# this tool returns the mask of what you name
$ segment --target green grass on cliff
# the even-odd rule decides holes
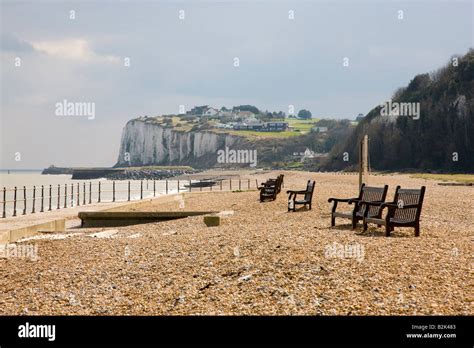
[[[207,130],[217,133],[223,133],[255,139],[262,138],[288,138],[298,136],[310,132],[311,128],[320,120],[315,118],[308,120],[302,120],[290,118],[284,119],[272,119],[273,122],[288,122],[290,127],[294,127],[292,131],[276,132],[270,132],[246,131],[244,130],[240,131],[229,129],[223,129],[213,128]],[[196,123],[189,123],[185,120],[177,116],[173,116],[171,119],[173,128],[178,131],[190,131],[195,124]],[[162,123],[165,117],[155,117],[153,122]]]
[[[299,130],[302,132],[309,132],[314,125],[320,120],[316,118],[309,119],[311,120],[302,120],[290,118],[288,118],[284,120],[280,120],[283,122],[288,122],[290,127],[294,127],[295,130]]]
[[[212,129],[217,133],[225,133],[237,136],[239,136],[251,138],[287,138],[301,135],[303,133],[299,132],[292,131],[280,132],[266,132],[250,131],[244,130],[240,131],[236,130],[228,130]]]
[[[292,131],[276,132],[269,132],[247,131],[227,130],[225,129],[216,131],[219,132],[252,138],[288,138],[302,135],[303,134],[309,133],[311,129],[319,119],[314,118],[309,120],[302,120],[296,119],[289,118],[285,119],[273,119],[272,122],[288,122],[290,127],[294,127]]]

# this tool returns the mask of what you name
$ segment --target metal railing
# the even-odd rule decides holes
[[[237,179],[215,180],[208,186],[203,186],[209,180],[161,180],[117,181],[79,182],[66,184],[34,186],[30,188],[24,187],[5,188],[1,189],[2,197],[0,204],[2,208],[2,217],[24,215],[31,213],[41,212],[68,208],[95,203],[140,200],[158,195],[185,192],[248,190],[258,188],[258,183],[255,179],[255,187],[251,179]],[[140,193],[132,197],[134,192]],[[126,188],[122,189],[125,184]]]

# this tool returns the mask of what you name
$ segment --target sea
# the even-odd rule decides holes
[[[104,178],[87,180],[72,180],[72,175],[43,175],[41,170],[6,170],[0,169],[0,218],[5,210],[5,217],[13,216],[16,210],[16,216],[40,211],[43,203],[43,210],[48,211],[51,204],[51,210],[67,207],[72,207],[97,202],[99,198],[99,182],[101,191],[100,202],[110,202],[114,199],[113,181]],[[138,200],[142,198],[150,198],[169,193],[174,193],[178,191],[178,180],[168,179],[168,189],[164,180],[153,182],[153,180],[130,180],[130,200]],[[115,181],[115,201],[128,201],[128,180]],[[180,191],[184,191],[186,182],[180,181]],[[15,186],[16,188],[16,207],[15,204]]]

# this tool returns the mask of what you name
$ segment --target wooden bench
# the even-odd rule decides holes
[[[361,201],[358,205],[374,208],[379,210],[381,215],[383,209],[388,208],[385,218],[377,217],[373,217],[366,214],[363,220],[364,231],[366,231],[368,223],[372,223],[385,226],[386,236],[390,236],[390,232],[394,230],[394,227],[413,227],[415,230],[415,236],[420,236],[420,217],[425,191],[425,186],[423,186],[419,189],[402,189],[397,185],[393,202],[378,203]]]
[[[289,190],[286,192],[289,194],[288,199],[288,211],[292,211],[295,212],[296,210],[296,205],[304,205],[305,210],[307,205],[309,205],[309,210],[311,210],[312,206],[312,198],[314,190],[315,185],[315,181],[311,182],[312,181],[308,180],[306,190],[301,191],[297,191]],[[296,199],[298,195],[304,195],[303,199],[298,200]]]
[[[362,184],[358,197],[345,199],[333,198],[328,199],[328,203],[334,202],[331,213],[331,227],[335,226],[335,221],[336,217],[350,219],[352,222],[352,229],[355,229],[358,221],[362,221],[365,213],[366,206],[362,206],[358,204],[361,201],[383,203],[385,200],[388,189],[388,185],[381,187],[372,187]],[[347,203],[350,205],[354,204],[354,207],[351,212],[337,212],[336,210],[339,202],[343,203]],[[367,215],[369,217],[381,217],[381,211],[377,208],[369,205]]]
[[[281,188],[283,183],[284,176],[285,175],[281,174],[275,179],[269,179],[264,183],[261,185],[276,185],[277,190],[277,194],[281,192]]]
[[[263,202],[267,200],[275,200],[277,196],[278,193],[280,193],[282,184],[283,182],[283,174],[281,174],[275,179],[268,179],[266,182],[262,183],[262,187],[259,187],[260,193],[260,201]]]

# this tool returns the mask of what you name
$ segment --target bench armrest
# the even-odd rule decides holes
[[[337,198],[329,198],[328,201],[329,203],[333,201],[336,202],[344,202],[348,203],[350,201],[358,200],[358,197],[354,198],[343,199]]]
[[[377,206],[381,208],[388,207],[386,206],[390,206],[394,203],[393,202],[375,201],[365,201],[359,200],[358,203],[359,206],[365,205],[370,206]],[[395,205],[396,207],[396,204]]]
[[[352,198],[354,199],[349,199],[347,203],[350,205],[354,203],[358,204],[361,200],[362,199],[356,198]]]
[[[305,190],[296,191],[290,190],[289,190],[288,189],[287,194],[304,194],[309,192]]]

